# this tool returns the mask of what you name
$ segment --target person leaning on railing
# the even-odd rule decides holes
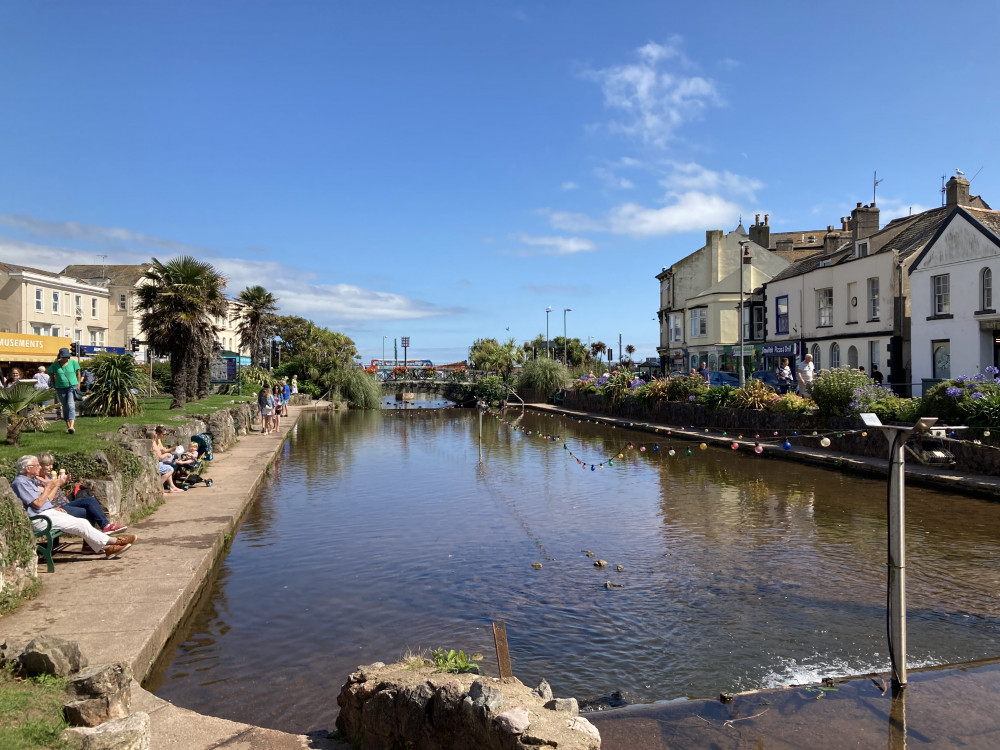
[[[50,520],[52,527],[68,534],[82,537],[86,542],[83,551],[89,550],[94,554],[103,553],[107,559],[118,555],[128,550],[136,540],[136,535],[124,535],[112,536],[93,527],[87,520],[73,516],[62,509],[53,506],[52,499],[58,491],[69,479],[66,474],[51,480],[42,488],[36,480],[42,466],[35,455],[24,455],[17,460],[17,475],[11,484],[11,488],[24,505],[29,517],[45,516]],[[44,531],[44,527],[40,527],[39,522],[33,520],[33,525],[36,531]]]

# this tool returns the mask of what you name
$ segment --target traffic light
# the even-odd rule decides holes
[[[130,342],[131,346],[131,352],[138,352],[139,350],[140,343],[137,338],[133,337]]]
[[[70,349],[71,356],[76,357],[80,355],[79,343],[74,341],[75,342],[71,342]]]

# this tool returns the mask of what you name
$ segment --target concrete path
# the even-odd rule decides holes
[[[26,640],[43,633],[76,640],[91,664],[122,662],[131,664],[137,682],[145,676],[198,593],[252,500],[272,461],[280,451],[304,407],[291,406],[278,434],[248,434],[227,452],[216,452],[209,474],[214,486],[199,485],[184,493],[165,494],[165,502],[152,515],[127,529],[139,537],[135,545],[118,559],[62,553],[57,555],[54,574],[46,574],[44,564],[38,569],[44,585],[41,595],[23,604],[16,612],[0,619],[0,639]],[[200,715],[177,707],[146,692],[133,684],[133,709],[149,712],[152,724],[152,749],[181,748],[188,750],[215,748],[330,748],[347,746]]]

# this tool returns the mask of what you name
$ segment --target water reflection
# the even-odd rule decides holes
[[[479,422],[476,410],[428,409],[396,412],[340,412],[302,420],[290,440],[287,454],[244,522],[204,606],[174,647],[157,694],[205,712],[294,731],[331,726],[338,688],[357,664],[395,658],[405,651],[442,646],[492,653],[491,621],[505,620],[515,674],[527,684],[546,677],[558,694],[592,698],[620,690],[642,701],[700,696],[885,669],[885,484],[722,449],[669,456],[666,450],[626,451],[613,467],[592,470],[576,461],[600,463],[629,442],[651,444],[649,435],[530,413],[483,421],[483,463],[479,462]],[[906,491],[910,666],[993,656],[1000,618],[997,611],[1000,505],[911,488]]]

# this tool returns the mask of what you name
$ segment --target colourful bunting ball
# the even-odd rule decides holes
[[[763,446],[758,443],[758,444],[755,445],[754,450],[755,454],[762,454],[763,450]]]
[[[831,443],[831,440],[827,437],[823,437],[820,441],[820,445],[825,448],[825,447],[829,447]]]
[[[790,450],[792,446],[790,442],[786,440],[782,444],[782,448],[785,450]]]

